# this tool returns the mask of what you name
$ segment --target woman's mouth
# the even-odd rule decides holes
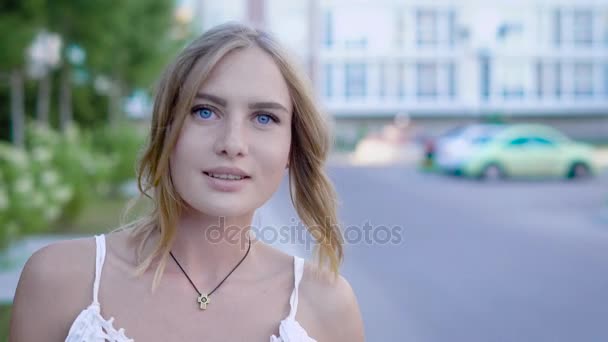
[[[247,176],[243,176],[228,174],[221,174],[217,173],[203,172],[205,174],[213,178],[225,180],[240,180],[245,179],[250,177]]]
[[[212,189],[217,191],[224,192],[235,192],[239,191],[247,184],[250,179],[250,176],[244,176],[229,174],[213,173],[207,172],[203,172],[205,175],[209,185]]]

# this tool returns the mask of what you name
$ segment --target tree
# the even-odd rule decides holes
[[[87,49],[103,49],[92,54],[90,62],[99,70],[110,77],[112,84],[110,95],[109,118],[111,124],[115,124],[120,121],[122,114],[121,99],[132,89],[138,87],[149,87],[158,74],[159,70],[167,60],[169,55],[173,54],[182,44],[182,42],[171,38],[170,33],[172,28],[174,1],[170,0],[133,0],[123,2],[106,19],[110,21],[103,37],[103,43],[91,46]],[[111,59],[103,53],[111,52]]]
[[[0,36],[0,68],[4,79],[8,79],[10,84],[11,122],[11,136],[13,143],[19,146],[23,146],[24,142],[25,114],[24,77],[24,69],[26,62],[25,53],[27,48],[40,28],[43,9],[44,8],[42,0],[2,0],[0,4],[0,32],[6,32]]]
[[[91,74],[99,74],[107,76],[111,82],[109,98],[109,119],[112,124],[118,122],[122,112],[122,98],[134,87],[149,86],[162,65],[181,43],[170,39],[169,33],[172,25],[174,0],[136,0],[122,1],[118,0],[94,1],[49,0],[47,5],[48,9],[48,25],[50,30],[61,34],[65,46],[77,45],[86,52],[86,66]],[[60,126],[64,127],[72,118],[72,106],[71,75],[73,67],[69,62],[68,56],[64,56],[64,62],[60,70]]]
[[[68,53],[72,47],[79,46],[88,52],[86,47],[93,46],[102,40],[108,27],[104,27],[103,23],[107,17],[114,15],[116,8],[121,2],[117,0],[95,1],[51,0],[46,1],[46,25],[50,31],[58,33],[62,38],[64,45],[62,62],[60,67],[59,106],[60,128],[65,129],[73,119],[72,92],[72,62]]]

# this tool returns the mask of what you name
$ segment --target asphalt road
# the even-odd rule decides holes
[[[608,192],[608,174],[583,182],[550,181],[542,182],[510,182],[487,184],[420,172],[410,167],[359,168],[349,167],[334,167],[329,170],[341,199],[340,216],[350,233],[342,272],[356,291],[365,323],[367,341],[415,341],[420,342],[471,341],[608,341]],[[289,203],[286,182],[270,204],[275,214],[284,222],[295,216]],[[371,231],[372,242],[358,239],[356,229]],[[387,243],[387,228],[401,227],[401,234],[393,230]],[[300,254],[308,255],[300,247]]]

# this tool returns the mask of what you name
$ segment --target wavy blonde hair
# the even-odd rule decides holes
[[[337,217],[337,201],[334,189],[324,170],[324,166],[331,144],[329,123],[322,114],[314,99],[312,89],[307,78],[288,57],[282,47],[268,33],[237,23],[228,23],[216,27],[206,32],[186,47],[166,69],[159,82],[155,98],[149,139],[143,151],[137,170],[138,187],[142,195],[152,200],[153,206],[148,214],[128,225],[132,230],[131,238],[140,243],[137,249],[137,275],[145,272],[155,260],[159,261],[155,271],[153,287],[157,286],[163,273],[176,232],[177,220],[185,204],[172,184],[169,168],[169,158],[178,138],[179,133],[197,91],[218,62],[231,51],[255,46],[260,48],[273,58],[287,84],[293,105],[292,138],[289,159],[289,186],[291,200],[300,218],[316,241],[314,252],[319,268],[327,268],[336,276],[343,257],[343,239]],[[142,251],[147,241],[156,230],[161,235],[152,252],[142,257]]]

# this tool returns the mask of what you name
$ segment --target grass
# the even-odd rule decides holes
[[[9,323],[10,323],[11,311],[12,306],[8,304],[0,304],[0,341],[7,341],[8,339]]]
[[[51,233],[64,234],[90,235],[108,232],[119,226],[125,209],[130,199],[120,197],[95,197],[73,221],[61,221],[55,224]],[[129,218],[142,214],[146,208],[146,204],[140,200],[129,216]]]

